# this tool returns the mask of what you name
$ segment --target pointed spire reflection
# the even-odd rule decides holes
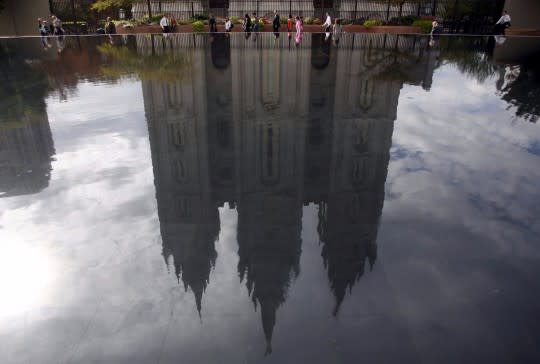
[[[220,224],[217,208],[226,202],[238,212],[238,275],[261,319],[266,343],[265,355],[271,354],[278,310],[285,302],[292,282],[300,273],[302,205],[315,202],[319,207],[318,233],[322,246],[321,255],[335,300],[334,315],[338,315],[347,295],[368,269],[372,269],[377,258],[377,232],[384,199],[384,190],[397,103],[403,82],[395,68],[406,62],[409,82],[420,85],[430,84],[432,66],[419,60],[427,40],[383,35],[343,36],[337,49],[318,35],[307,35],[293,57],[287,52],[274,48],[286,47],[287,38],[261,38],[256,46],[240,37],[216,36],[209,38],[180,35],[166,38],[138,36],[138,49],[159,53],[190,48],[188,79],[170,82],[142,80],[146,112],[148,118],[157,197],[165,261],[173,265],[176,278],[194,293],[198,314],[217,254],[214,247]]]

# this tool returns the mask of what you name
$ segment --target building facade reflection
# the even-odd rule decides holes
[[[272,351],[271,341],[279,307],[284,304],[293,280],[300,274],[302,211],[304,204],[316,203],[319,211],[318,233],[322,246],[322,262],[327,269],[330,288],[336,299],[335,316],[348,291],[362,275],[366,264],[373,265],[377,256],[377,231],[384,200],[384,188],[399,94],[404,81],[393,68],[397,65],[412,74],[406,81],[429,88],[432,66],[424,60],[427,39],[414,37],[353,35],[343,37],[338,48],[317,35],[307,35],[300,47],[290,49],[286,38],[261,37],[256,41],[218,35],[212,38],[173,37],[159,43],[164,52],[179,52],[178,47],[193,47],[188,79],[171,82],[143,80],[143,90],[149,127],[164,255],[167,262],[172,255],[176,274],[194,292],[200,313],[201,298],[216,258],[214,245],[219,229],[218,208],[226,203],[238,210],[238,274],[261,317],[268,353]],[[141,53],[157,46],[149,36],[139,36],[137,44]]]
[[[0,116],[0,197],[37,193],[49,185],[52,157],[55,151],[47,114],[45,102],[48,86],[46,76],[32,69],[24,60],[29,51],[11,42],[0,45],[0,77],[6,81],[0,91],[0,108],[2,112]]]

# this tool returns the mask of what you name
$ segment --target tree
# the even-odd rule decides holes
[[[135,0],[96,0],[91,6],[92,9],[97,11],[100,12],[104,11],[117,9],[122,8],[129,8],[133,4]]]

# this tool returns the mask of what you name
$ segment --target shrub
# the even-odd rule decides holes
[[[206,15],[202,14],[195,14],[194,17],[195,20],[207,20],[210,18]]]
[[[146,14],[140,19],[140,23],[145,24],[159,23],[159,22],[163,16],[163,14],[157,14],[152,16],[151,18]]]
[[[288,18],[284,16],[281,16],[280,19],[280,23],[283,24],[287,24],[287,22]]]
[[[204,28],[204,24],[203,22],[199,20],[192,23],[193,31],[196,32],[203,32]]]
[[[351,20],[345,19],[341,19],[341,24],[343,25],[347,25],[352,24]]]
[[[432,21],[428,20],[415,20],[412,25],[420,27],[423,33],[427,34],[431,32],[432,25]]]
[[[418,20],[418,16],[408,15],[407,16],[397,17],[392,18],[389,20],[389,24],[396,25],[412,25],[415,20]]]
[[[368,19],[370,20],[366,20],[363,24],[366,28],[369,28],[375,26],[380,26],[384,24],[383,21],[376,19]]]
[[[322,25],[322,21],[318,18],[316,18],[313,20],[313,24],[320,25]]]
[[[230,19],[233,24],[241,24],[241,23],[240,19],[236,16],[232,16]]]
[[[307,17],[304,19],[304,23],[308,25],[309,25],[313,24],[314,20],[313,17]]]

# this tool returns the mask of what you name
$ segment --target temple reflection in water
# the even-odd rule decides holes
[[[143,92],[150,137],[164,258],[185,286],[193,291],[199,314],[203,295],[217,257],[214,245],[220,229],[218,209],[226,204],[238,210],[238,274],[261,317],[269,354],[277,309],[285,302],[291,282],[300,274],[302,207],[313,202],[318,206],[319,221],[317,228],[321,245],[322,264],[327,268],[330,288],[336,299],[333,315],[337,315],[346,293],[364,273],[366,265],[373,266],[377,256],[377,232],[384,199],[384,190],[399,94],[404,81],[430,88],[435,55],[427,50],[426,38],[385,35],[345,35],[337,48],[324,40],[324,34],[307,35],[300,47],[291,47],[287,38],[261,37],[256,41],[218,35],[212,39],[187,35],[167,38],[142,35],[137,38],[138,52],[181,52],[184,47],[193,47],[185,78],[179,81],[143,80]]]
[[[52,157],[55,153],[53,141],[46,110],[45,98],[48,86],[46,76],[32,69],[24,60],[26,53],[24,48],[13,42],[0,44],[0,78],[6,81],[0,90],[0,108],[3,112],[0,116],[0,198],[40,192],[49,185]]]

